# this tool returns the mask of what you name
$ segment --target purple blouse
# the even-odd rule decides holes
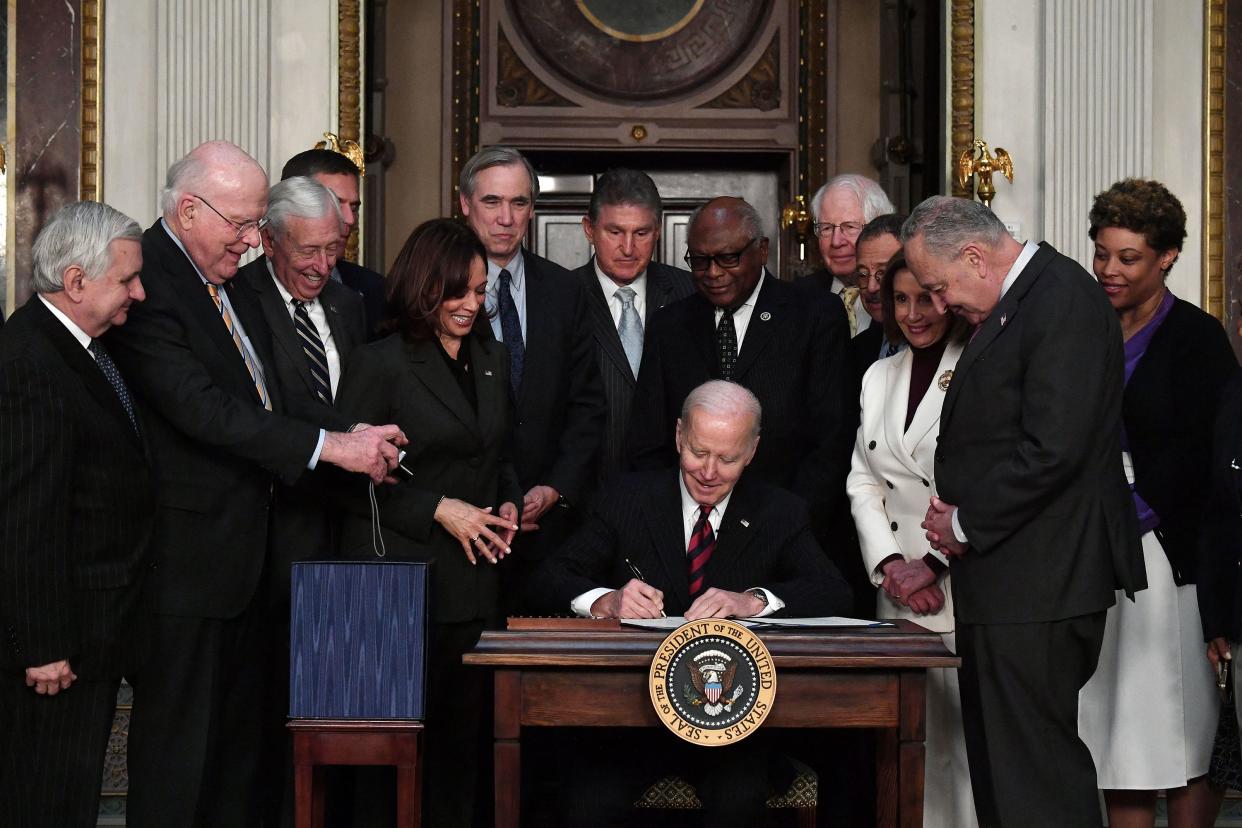
[[[1168,290],[1152,318],[1124,344],[1125,368],[1124,377],[1127,384],[1150,344],[1155,334],[1168,315],[1175,302],[1175,296]],[[1152,508],[1144,500],[1130,484],[1137,513],[1140,531],[1145,534],[1160,525],[1160,518]],[[1123,451],[1129,451],[1128,439],[1123,424],[1121,436]]]

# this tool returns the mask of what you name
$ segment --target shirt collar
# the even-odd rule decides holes
[[[1039,245],[1030,241],[1026,241],[1020,254],[1008,272],[1002,284],[1000,295],[1001,299],[1011,287],[1039,249]]]
[[[606,300],[610,301],[615,294],[622,286],[613,281],[610,277],[605,274],[599,266],[597,258],[593,258],[592,263],[596,275],[604,292]],[[643,292],[647,272],[645,268],[628,286],[634,289],[637,294]]]
[[[67,328],[69,332],[79,343],[84,348],[89,350],[93,338],[87,334],[74,322],[64,313],[44,296],[38,293],[38,297],[54,316]]]
[[[495,292],[501,269],[509,270],[510,280],[511,289],[515,291],[522,291],[524,275],[524,261],[521,247],[505,266],[498,266],[488,258],[487,263],[488,272],[487,277],[488,292]]]
[[[208,280],[204,277],[179,237],[174,233],[166,222],[161,216],[160,224],[168,235],[185,256],[203,283],[208,285]]]
[[[282,298],[284,304],[288,306],[292,304],[294,298],[288,291],[283,284],[277,277],[270,259],[265,259],[267,270]],[[315,306],[318,301],[318,296],[310,300],[299,300],[309,308]]]
[[[683,521],[697,520],[700,504],[695,501],[686,488],[682,471],[678,468],[678,480],[681,502]],[[709,518],[714,514],[717,518],[717,524],[722,520],[736,486],[727,495],[712,508]]]
[[[750,295],[733,310],[735,314],[745,308],[749,310],[753,308],[757,301],[757,298],[767,276],[767,272],[765,268]],[[715,311],[718,316],[724,312],[724,308],[716,306]]]

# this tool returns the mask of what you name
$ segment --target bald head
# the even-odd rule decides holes
[[[238,146],[226,141],[211,141],[200,145],[169,167],[160,207],[166,224],[182,243],[199,272],[211,283],[222,284],[235,275],[242,255],[249,249],[260,245],[258,222],[263,218],[267,205],[267,176],[257,161]]]
[[[687,235],[688,259],[696,286],[700,293],[717,307],[735,308],[747,300],[762,276],[768,253],[768,239],[762,234],[762,224],[756,209],[743,199],[731,197],[718,197],[701,206],[692,214]]]

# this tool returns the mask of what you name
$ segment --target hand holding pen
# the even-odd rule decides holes
[[[596,600],[590,609],[593,617],[621,618],[645,618],[666,617],[663,608],[663,592],[645,582],[640,570],[626,558],[625,563],[635,577],[619,589],[606,593]]]

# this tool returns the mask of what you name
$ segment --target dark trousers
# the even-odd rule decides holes
[[[130,791],[127,806],[127,824],[132,828],[228,826],[234,828],[258,825],[263,811],[258,782],[263,743],[265,685],[271,677],[264,644],[265,602],[258,595],[238,618],[224,620],[156,615],[151,619],[154,647],[149,664],[133,678],[134,707],[129,744]],[[263,792],[265,796],[280,794],[279,790]]]
[[[1094,764],[1088,749],[1078,736],[1078,692],[1096,669],[1105,623],[1105,612],[1101,612],[1053,622],[1013,624],[956,624],[956,642],[962,661],[959,679],[965,738],[976,809],[981,828],[1046,828],[1100,828],[1102,822],[1098,799]]]
[[[10,828],[82,828],[97,824],[102,774],[120,680],[89,681],[80,679],[54,696],[39,695],[25,684],[23,676],[4,676],[0,681],[0,811],[3,823]]]

